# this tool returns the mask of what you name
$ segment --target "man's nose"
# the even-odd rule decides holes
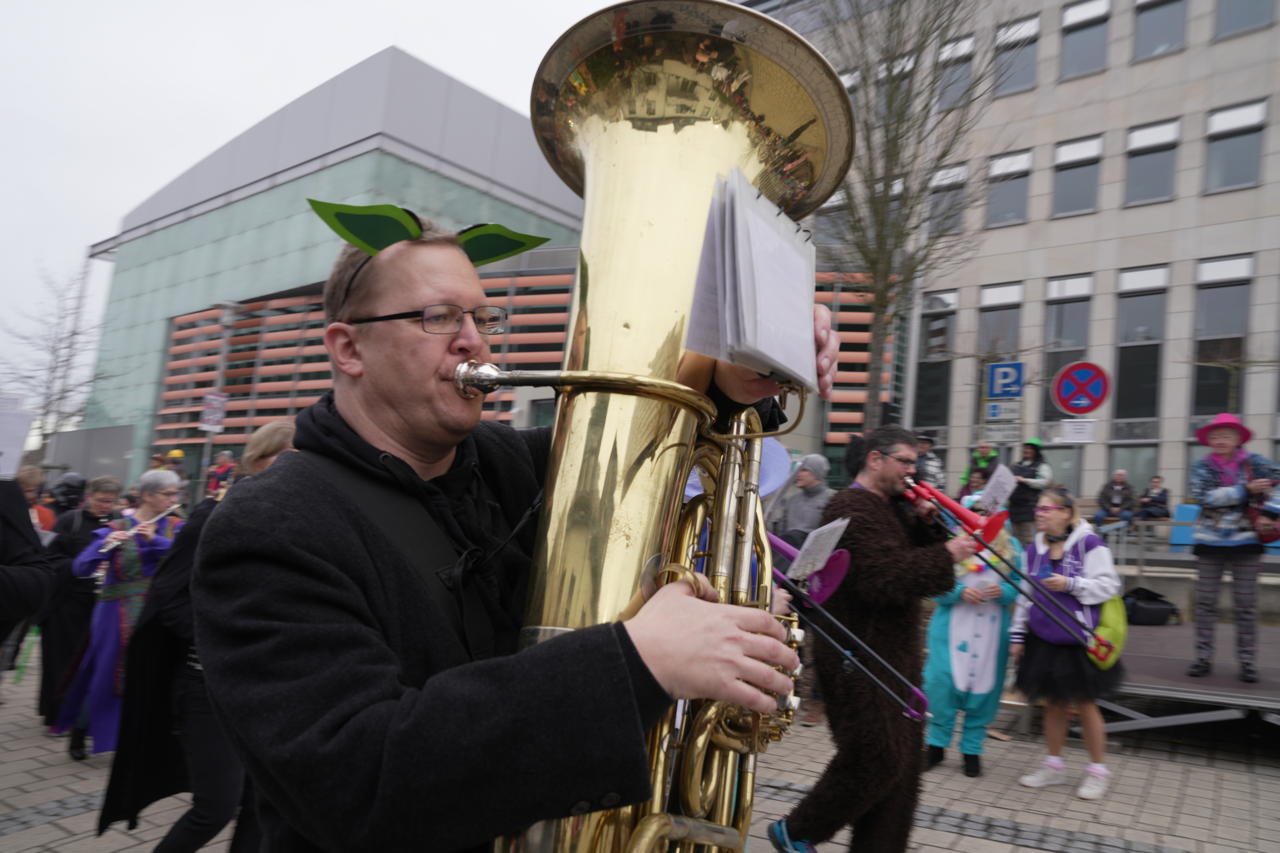
[[[462,316],[460,329],[455,333],[451,342],[451,348],[458,352],[475,353],[481,351],[485,346],[485,336],[480,333],[474,319],[473,315],[465,312]]]

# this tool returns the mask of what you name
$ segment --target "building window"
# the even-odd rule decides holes
[[[1119,315],[1116,326],[1116,395],[1115,420],[1156,420],[1160,403],[1160,347],[1165,335],[1165,290],[1169,277],[1168,266],[1153,266],[1145,269],[1120,270],[1120,293],[1131,292],[1140,287],[1159,287],[1154,291],[1135,292],[1119,298]]]
[[[1107,27],[1109,11],[1109,0],[1087,0],[1064,7],[1062,15],[1062,39],[1060,79],[1066,80],[1105,70],[1107,63]]]
[[[1127,161],[1125,195],[1125,205],[1134,205],[1171,200],[1175,196],[1174,180],[1176,161],[1176,149],[1179,138],[1179,122],[1175,120],[1133,129],[1127,135]]]
[[[845,191],[840,189],[814,214],[812,227],[814,245],[841,245],[850,243],[850,230],[848,220],[849,213]]]
[[[1089,300],[1076,300],[1074,301],[1049,303],[1046,327],[1046,347],[1053,350],[1066,348],[1081,349],[1086,345],[1088,336]]]
[[[1266,101],[1257,102],[1211,112],[1208,119],[1207,138],[1206,191],[1211,192],[1231,190],[1255,186],[1259,183],[1263,129],[1266,119]]]
[[[982,308],[996,307],[1006,305],[1018,305],[1022,303],[1024,294],[1022,282],[998,284],[984,286],[980,293],[980,304]]]
[[[1215,38],[1220,39],[1251,31],[1268,25],[1272,20],[1274,0],[1217,0],[1215,11]]]
[[[915,64],[915,56],[899,56],[892,62],[881,63],[877,76],[876,99],[877,117],[880,123],[901,122],[903,118],[912,108],[912,74]]]
[[[1031,90],[1036,84],[1037,45],[1039,30],[1039,22],[1037,16],[999,26],[996,36],[994,95],[1000,96]]]
[[[975,40],[972,35],[943,45],[939,53],[939,64],[937,84],[938,92],[938,109],[943,110],[950,110],[965,104],[969,100],[972,72],[972,61]]]
[[[1157,57],[1177,51],[1184,47],[1186,8],[1185,0],[1138,0],[1135,19],[1133,61],[1138,61]]]
[[[926,293],[923,299],[916,378],[914,416],[914,425],[930,427],[946,426],[949,422],[951,364],[954,358],[953,345],[956,291]]]
[[[1051,301],[1046,305],[1046,315],[1043,375],[1047,383],[1051,383],[1061,369],[1069,364],[1083,359],[1088,342],[1089,312],[1090,305],[1088,297],[1092,292],[1092,276],[1079,276],[1070,278],[1049,280],[1048,296]],[[1042,420],[1046,422],[1060,420],[1066,417],[1054,404],[1051,385],[1047,384],[1042,403]],[[1064,295],[1085,298],[1061,299]]]
[[[1029,177],[1032,162],[1031,151],[1026,151],[993,158],[989,165],[986,224],[988,228],[1027,222],[1027,204]]]
[[[1161,350],[1165,322],[1166,296],[1164,289],[1168,281],[1168,266],[1120,271],[1119,288],[1122,294],[1118,301],[1116,384],[1114,417],[1117,421],[1130,420],[1143,420],[1153,424],[1158,416]],[[1161,289],[1132,292],[1140,288],[1159,287]],[[1121,428],[1116,425],[1116,436],[1121,435]]]
[[[1194,336],[1196,340],[1193,416],[1212,415],[1221,412],[1241,412],[1243,404],[1243,376],[1248,365],[1245,355],[1245,340],[1248,325],[1250,280],[1253,270],[1252,256],[1201,261],[1198,266]]]
[[[967,170],[963,164],[938,170],[930,180],[930,201],[929,224],[930,233],[936,235],[954,234],[963,230],[964,199]]]
[[[1096,210],[1096,203],[1100,160],[1102,152],[1102,136],[1058,144],[1055,150],[1055,160],[1052,216],[1066,216],[1092,212]]]
[[[1151,477],[1160,473],[1157,467],[1157,445],[1129,445],[1127,446],[1116,446],[1111,449],[1111,461],[1109,473],[1118,470],[1127,471],[1127,479],[1133,489],[1136,499],[1149,484]]]
[[[1080,495],[1080,472],[1081,448],[1077,446],[1062,446],[1044,447],[1042,451],[1045,461],[1049,464],[1053,474],[1054,482],[1065,486],[1074,495]]]
[[[1019,347],[1020,310],[1024,295],[1023,283],[1018,282],[988,285],[981,288],[977,353],[978,380],[975,384],[977,410],[980,411],[985,394],[985,384],[987,377],[987,366],[992,363],[1016,360]]]

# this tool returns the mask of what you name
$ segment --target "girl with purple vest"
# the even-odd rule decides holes
[[[1011,654],[1018,666],[1016,685],[1032,701],[1044,699],[1044,725],[1048,754],[1039,768],[1019,779],[1021,785],[1035,788],[1068,783],[1062,753],[1067,737],[1069,707],[1076,705],[1090,762],[1077,791],[1079,798],[1100,799],[1107,790],[1110,775],[1105,765],[1105,735],[1103,720],[1095,701],[1111,692],[1122,678],[1121,662],[1103,671],[1090,662],[1079,638],[1084,632],[1067,632],[1046,613],[1046,606],[1070,629],[1077,622],[1096,627],[1101,604],[1119,593],[1122,587],[1109,550],[1087,522],[1080,519],[1074,502],[1066,488],[1050,487],[1040,494],[1035,510],[1036,537],[1025,550],[1024,569],[1035,582],[1024,581],[1022,588],[1036,599],[1036,604],[1019,596],[1010,630]],[[1076,618],[1068,620],[1060,608],[1042,602],[1051,595]]]

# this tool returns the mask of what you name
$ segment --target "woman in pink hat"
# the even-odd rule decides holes
[[[1213,451],[1193,466],[1191,477],[1191,500],[1202,507],[1193,538],[1198,574],[1195,591],[1196,658],[1186,675],[1199,678],[1210,674],[1212,667],[1219,583],[1225,571],[1231,571],[1240,681],[1257,682],[1256,647],[1257,578],[1262,564],[1263,547],[1246,512],[1248,504],[1261,502],[1261,525],[1274,527],[1280,517],[1280,468],[1264,457],[1247,451],[1241,446],[1252,438],[1252,432],[1234,415],[1222,413],[1196,432],[1198,441]]]

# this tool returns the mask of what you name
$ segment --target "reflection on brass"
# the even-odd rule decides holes
[[[716,177],[736,168],[793,219],[814,210],[840,185],[851,157],[852,123],[848,98],[833,69],[803,39],[773,20],[742,6],[714,0],[648,0],[614,6],[588,17],[562,36],[543,61],[534,84],[531,105],[535,136],[553,169],[585,199],[581,248],[563,373],[543,380],[561,387],[525,637],[541,637],[614,620],[658,567],[673,563],[703,571],[724,600],[767,609],[771,566],[757,496],[760,423],[753,409],[733,419],[729,435],[710,435],[707,400],[677,382],[705,226]],[[741,849],[749,822],[755,753],[782,735],[794,717],[791,709],[763,716],[728,704],[696,702],[668,715],[648,737],[653,797],[640,805],[539,824],[521,837],[502,839],[499,850],[585,852],[598,850]],[[477,394],[498,380],[470,367],[459,373],[460,391]],[[684,506],[685,483],[695,466],[708,493]],[[687,756],[696,729],[699,759]]]

